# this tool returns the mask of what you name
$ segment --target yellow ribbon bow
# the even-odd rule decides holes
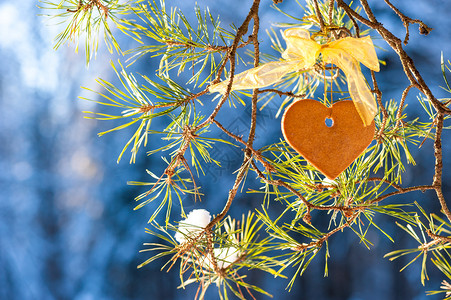
[[[287,45],[286,49],[282,54],[283,60],[267,63],[255,68],[250,69],[234,76],[232,90],[236,90],[260,88],[276,83],[282,79],[288,73],[313,67],[319,54],[322,54],[323,62],[337,65],[345,73],[347,80],[349,93],[362,120],[365,126],[370,125],[377,113],[377,105],[373,95],[370,90],[360,69],[360,62],[373,71],[379,71],[379,64],[372,40],[369,36],[358,38],[347,37],[321,45],[312,40],[308,31],[304,29],[295,27],[286,30],[282,33]],[[229,80],[226,80],[214,85],[209,88],[210,92],[217,92],[225,94]]]

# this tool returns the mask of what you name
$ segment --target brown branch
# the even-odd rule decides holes
[[[442,170],[443,166],[442,157],[442,150],[441,139],[443,127],[444,115],[443,113],[438,112],[437,119],[437,124],[435,136],[434,146],[435,166],[435,170],[432,184],[435,190],[440,203],[442,208],[443,213],[447,216],[448,220],[451,221],[451,213],[447,205],[443,194],[442,187]]]
[[[280,96],[287,96],[295,98],[305,98],[306,94],[303,94],[297,95],[292,92],[285,92],[275,89],[261,89],[263,90],[258,90],[258,94],[272,92],[277,94]]]
[[[335,206],[319,206],[311,203],[300,193],[298,191],[282,180],[278,179],[279,180],[273,180],[267,179],[265,175],[260,171],[252,160],[251,164],[258,176],[260,178],[266,183],[271,185],[284,187],[299,198],[307,208],[307,215],[309,219],[310,210],[333,210],[345,212],[360,210],[365,207],[357,207]]]
[[[234,134],[228,130],[220,123],[217,120],[213,119],[212,122],[220,129],[225,133],[237,141],[245,146],[250,151],[251,151],[255,158],[256,159],[262,163],[266,170],[270,171],[270,172],[274,170],[270,163],[264,160],[263,157],[260,152],[249,146],[248,143],[243,140],[242,137],[238,136]]]
[[[209,91],[206,89],[198,93],[185,97],[185,98],[175,102],[171,102],[155,105],[144,105],[139,108],[139,112],[142,113],[146,113],[155,109],[176,106],[180,106],[185,104],[207,93]]]
[[[353,36],[350,30],[347,28],[343,26],[339,26],[341,27],[331,27],[327,29],[331,31],[332,31],[336,40],[340,39],[341,38],[348,37],[352,37]],[[338,35],[337,36],[336,31],[338,31]]]
[[[77,8],[75,9],[68,9],[65,11],[75,13],[82,9],[84,4],[82,0],[79,0],[78,5],[77,3]]]
[[[325,26],[325,24],[319,8],[318,1],[319,0],[313,0],[315,12],[317,18],[320,25],[321,31],[321,32],[326,33]]]
[[[252,107],[251,108],[251,121],[246,150],[246,156],[250,157],[249,148],[253,147],[253,142],[255,138],[255,134],[257,119],[257,111],[258,89],[253,89],[253,92],[251,102]],[[259,18],[258,13],[255,13],[253,17],[254,21],[253,32],[251,37],[252,37],[254,48],[254,67],[258,67],[260,62],[260,54],[258,37],[259,25]]]
[[[308,244],[301,244],[293,248],[293,250],[298,251],[302,251],[305,249],[311,248],[312,247],[316,247],[320,248],[324,242],[328,240],[332,235],[338,232],[343,230],[345,228],[350,226],[355,220],[358,216],[360,214],[356,213],[351,217],[352,218],[338,227],[330,231],[316,241],[313,241]]]
[[[219,275],[223,272],[218,266],[216,257],[214,255],[214,250],[213,252],[214,246],[213,248],[212,234],[211,229],[206,229],[205,232],[207,239],[207,253],[210,253],[210,257],[213,267],[214,272]]]
[[[436,110],[447,114],[451,114],[451,110],[442,103],[436,99],[420,74],[410,56],[406,52],[403,47],[402,41],[387,29],[382,24],[378,22],[373,13],[366,0],[360,0],[363,8],[369,19],[365,18],[353,10],[342,0],[336,0],[338,6],[343,8],[348,16],[352,16],[362,23],[377,31],[381,36],[399,56],[404,71],[409,80],[412,85],[417,85],[420,90],[428,99],[432,104]]]
[[[405,102],[405,100],[409,92],[412,87],[416,87],[418,86],[414,84],[410,84],[403,92],[401,98],[401,99],[396,116],[395,132],[399,125],[400,123],[401,125],[401,117]]]
[[[356,37],[359,38],[360,38],[360,28],[356,20],[352,15],[353,14],[349,14],[346,10],[345,8],[345,11],[353,24],[354,27],[356,31]],[[338,0],[337,2],[337,6],[340,6]],[[353,9],[348,8],[351,10]]]
[[[353,207],[341,206],[321,206],[315,205],[307,201],[304,196],[297,191],[284,181],[280,180],[271,180],[267,179],[264,175],[252,161],[252,165],[259,178],[261,178],[265,183],[277,186],[281,186],[287,189],[295,195],[306,205],[307,209],[307,214],[309,214],[311,210],[332,210],[341,211],[346,214],[352,211],[360,211],[370,207],[374,204],[392,196],[402,194],[413,191],[423,191],[436,189],[430,185],[426,185],[411,187],[403,188],[399,186],[385,180],[377,178],[370,178],[369,181],[383,181],[391,185],[398,190],[381,196],[370,201],[365,205]]]
[[[230,45],[229,47],[229,51],[228,55],[224,58],[222,63],[218,70],[216,77],[211,83],[211,85],[220,82],[220,78],[228,60],[229,60],[230,54],[232,52],[233,42],[231,47]],[[242,44],[238,45],[237,48],[241,48],[240,45],[247,45],[251,42],[251,38],[249,37],[247,41]],[[235,51],[236,54],[236,49]],[[244,33],[243,34],[244,36]]]
[[[231,66],[230,79],[226,92],[208,119],[196,128],[200,128],[213,121],[216,115],[227,98],[231,90],[235,69],[235,55],[238,41],[240,37],[246,33],[251,19],[254,19],[253,40],[258,38],[258,24],[256,27],[254,23],[259,23],[258,13],[259,9],[260,0],[254,0],[253,4],[245,20],[238,30],[229,56]],[[229,191],[227,202],[220,214],[216,215],[214,219],[206,226],[206,230],[210,230],[217,223],[226,215],[235,197],[239,187],[249,167],[253,157],[246,154],[236,177],[233,187]],[[250,129],[249,139],[253,138],[255,132],[255,127],[253,133]],[[255,59],[258,61],[259,52],[255,52]],[[254,95],[258,94],[254,90]],[[251,121],[255,123],[255,120]],[[245,149],[249,149],[249,145],[248,147]]]
[[[86,11],[90,9],[95,5],[100,12],[102,10],[106,20],[108,17],[109,9],[106,5],[102,4],[100,0],[91,0],[85,4],[82,0],[79,0],[78,4],[76,9],[68,9],[65,11],[69,12],[76,13],[83,9],[84,10]]]
[[[330,26],[334,25],[332,23],[332,18],[334,6],[335,0],[330,0],[329,3],[328,20],[328,25]]]
[[[242,24],[238,29],[230,50],[228,54],[228,59],[230,63],[230,79],[226,88],[226,91],[213,111],[207,119],[196,127],[197,130],[203,127],[212,122],[221,108],[229,96],[232,89],[233,81],[235,73],[236,65],[236,57],[235,57],[239,42],[241,38],[248,30],[249,23],[258,12],[260,0],[254,0],[254,1],[249,13]],[[227,60],[226,58],[223,64],[222,69],[224,67]],[[219,74],[214,82],[219,81]]]
[[[183,143],[181,147],[177,151],[162,174],[151,188],[146,192],[145,197],[147,197],[155,188],[165,175],[167,176],[165,180],[168,184],[177,188],[183,193],[182,189],[177,185],[176,185],[172,179],[173,174],[174,176],[174,171],[178,166],[183,165],[190,174],[193,181],[195,196],[196,201],[196,194],[199,198],[201,200],[197,185],[191,170],[185,159],[184,155],[188,148],[191,141],[198,137],[195,133],[187,124],[183,130],[182,136],[183,138]]]
[[[421,20],[417,19],[413,19],[406,16],[402,13],[388,0],[384,0],[387,5],[397,14],[403,23],[403,24],[406,29],[406,34],[404,40],[404,45],[407,45],[409,38],[410,33],[409,32],[409,28],[410,24],[419,24],[419,28],[420,34],[427,35],[429,34],[432,29],[422,22]]]
[[[403,188],[401,188],[397,191],[392,192],[381,196],[374,199],[368,202],[370,204],[374,204],[382,201],[383,200],[392,196],[402,194],[413,191],[421,191],[423,192],[427,190],[431,190],[435,189],[433,186],[429,185],[421,185],[423,186],[418,186]]]
[[[432,238],[434,240],[438,240],[442,242],[449,243],[451,243],[451,237],[447,237],[439,235],[432,233],[432,231],[428,229],[426,232],[427,232],[428,236]]]
[[[442,170],[443,166],[442,159],[441,132],[442,134],[444,114],[449,115],[451,111],[446,104],[439,101],[434,96],[422,77],[415,65],[411,57],[404,50],[402,41],[394,35],[380,23],[376,19],[366,0],[359,0],[368,18],[368,20],[353,10],[342,0],[336,0],[338,6],[344,9],[348,16],[356,18],[357,20],[371,28],[377,30],[382,37],[398,55],[402,64],[404,72],[409,80],[411,85],[404,90],[400,108],[397,115],[400,115],[407,94],[412,87],[417,87],[427,98],[437,112],[437,124],[434,145],[435,169],[432,187],[435,190],[443,212],[451,222],[451,213],[445,201],[442,189]],[[419,23],[425,34],[429,29],[420,21],[408,18],[401,13],[387,0],[384,1],[402,18],[407,30],[410,23]],[[385,195],[373,200],[375,202],[381,201],[387,197],[407,191],[414,190],[412,189],[406,189]],[[408,37],[408,33],[405,40],[406,43]]]
[[[194,187],[194,199],[196,202],[196,195],[199,199],[199,201],[201,201],[201,197],[199,191],[199,189],[197,185],[193,174],[184,156],[181,156],[181,159],[180,159],[182,163],[185,168],[189,173],[192,179]]]
[[[373,84],[373,91],[376,95],[376,99],[380,109],[382,113],[382,120],[380,128],[376,135],[376,139],[381,143],[381,138],[385,129],[387,120],[388,118],[388,113],[384,106],[382,102],[382,93],[379,88],[376,80],[375,73],[372,69],[371,71],[371,75]]]
[[[278,186],[282,186],[284,187],[297,196],[306,206],[308,211],[307,213],[311,212],[310,211],[310,207],[315,205],[310,203],[306,200],[304,196],[297,191],[286,183],[281,180],[271,180],[267,179],[265,175],[261,172],[255,164],[254,162],[251,162],[252,166],[257,174],[258,177],[262,179],[265,183],[272,185]]]
[[[105,17],[106,20],[108,17],[109,8],[101,3],[101,0],[91,0],[91,3],[95,4],[99,10],[103,10]]]
[[[373,177],[374,178],[369,178],[365,181],[378,181],[383,182],[387,184],[388,184],[394,188],[398,190],[402,190],[403,188],[400,186],[386,179],[381,178],[377,178]]]
[[[199,48],[203,49],[208,52],[220,52],[229,51],[232,47],[233,46],[228,46],[208,45],[198,45],[192,41],[182,42],[170,40],[165,40],[164,43],[169,46],[182,46],[186,48]],[[250,43],[250,39],[247,41],[242,43],[237,46],[237,49],[242,48],[246,46]]]
[[[207,225],[206,229],[210,230],[211,229],[212,229],[214,225],[224,218],[230,208],[233,201],[237,193],[239,187],[249,167],[249,162],[253,159],[249,159],[244,161],[243,162],[236,177],[233,187],[229,190],[228,197],[226,204],[220,214],[216,215],[214,219]]]

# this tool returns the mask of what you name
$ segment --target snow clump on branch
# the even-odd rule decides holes
[[[228,267],[230,265],[238,261],[241,255],[240,250],[235,247],[231,246],[229,247],[221,248],[217,248],[213,249],[213,253],[215,258],[217,261],[217,265],[219,269],[224,269]],[[213,266],[211,262],[211,257],[209,256],[205,266],[208,268],[213,269]]]
[[[211,219],[211,215],[207,210],[203,209],[195,209],[190,212],[185,220],[180,221],[178,228],[178,230],[175,235],[175,239],[181,244],[187,241],[190,237],[193,238],[198,234],[210,223]]]

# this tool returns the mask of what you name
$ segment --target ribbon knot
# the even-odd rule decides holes
[[[279,82],[286,74],[300,70],[312,68],[316,62],[317,58],[321,54],[324,63],[328,63],[336,65],[344,72],[347,80],[349,93],[358,112],[365,126],[369,126],[377,113],[377,105],[373,95],[370,90],[360,69],[360,63],[374,71],[379,71],[379,64],[372,40],[369,36],[358,38],[348,37],[327,43],[321,45],[311,39],[308,30],[296,27],[287,29],[282,33],[287,45],[286,49],[282,54],[283,60],[267,63],[260,66],[235,75],[232,87],[232,90],[236,90],[260,88]],[[218,92],[224,94],[226,91],[229,79],[209,87],[210,92]]]

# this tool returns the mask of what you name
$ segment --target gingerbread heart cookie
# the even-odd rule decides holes
[[[286,110],[282,119],[282,131],[286,141],[294,149],[328,178],[333,180],[348,167],[369,145],[373,139],[375,128],[374,120],[370,125],[365,127],[352,101],[340,101],[332,105],[332,107],[327,107],[315,100],[309,99],[305,99],[293,103]]]

